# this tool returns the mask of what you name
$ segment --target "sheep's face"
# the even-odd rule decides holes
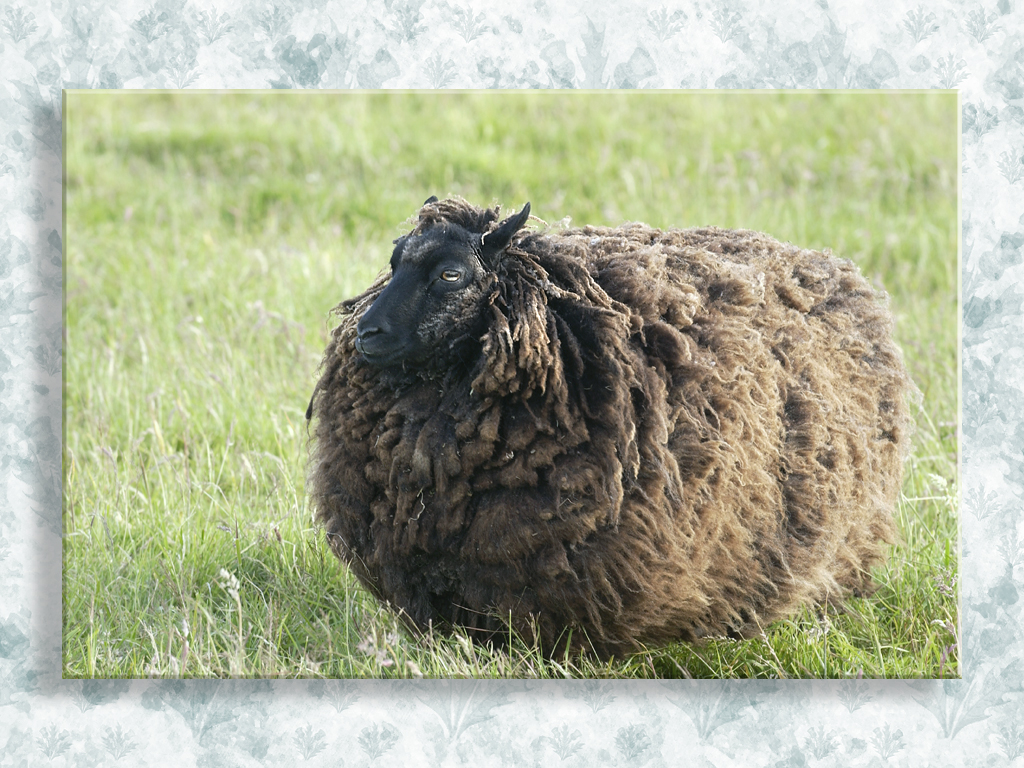
[[[391,278],[383,291],[358,322],[356,348],[369,363],[383,367],[400,364],[417,365],[427,360],[451,334],[461,332],[469,319],[478,316],[485,270],[478,252],[473,246],[471,235],[457,226],[444,230],[432,229],[421,235],[402,237],[394,251],[391,261]]]
[[[516,232],[529,217],[529,202],[522,212],[507,219],[499,227],[485,235],[470,232],[456,224],[436,225],[419,234],[407,235],[397,240],[391,259],[391,277],[384,289],[358,322],[356,348],[368,362],[376,366],[421,366],[452,346],[456,340],[479,338],[484,306],[498,260]]]

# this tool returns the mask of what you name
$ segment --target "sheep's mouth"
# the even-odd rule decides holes
[[[409,362],[408,345],[387,345],[383,339],[374,338],[366,339],[358,337],[355,342],[355,348],[369,364],[379,368],[394,366]]]

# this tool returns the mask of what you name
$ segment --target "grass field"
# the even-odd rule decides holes
[[[228,676],[734,677],[958,677],[957,101],[954,93],[558,94],[70,93],[65,100],[65,289],[63,673],[65,677]],[[578,658],[547,662],[521,643],[495,654],[457,637],[412,638],[352,580],[315,531],[303,489],[308,436],[304,416],[335,303],[360,291],[387,262],[392,242],[425,197],[450,194],[516,209],[528,200],[544,220],[613,225],[636,219],[657,226],[714,225],[762,230],[805,247],[834,249],[889,292],[907,365],[922,394],[913,449],[897,514],[901,537],[872,597],[774,624],[758,639],[661,648],[605,664]]]

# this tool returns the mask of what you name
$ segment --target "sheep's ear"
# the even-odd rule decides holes
[[[390,258],[389,263],[392,270],[394,272],[400,262],[404,248],[410,236],[408,234],[400,237],[394,240],[395,247]]]
[[[530,211],[531,203],[527,202],[521,211],[502,222],[496,229],[481,236],[481,247],[484,260],[488,263],[493,263],[498,255],[507,248],[512,238],[525,224],[528,219]]]
[[[430,204],[438,202],[438,198],[439,197],[431,195],[423,204],[424,205]]]

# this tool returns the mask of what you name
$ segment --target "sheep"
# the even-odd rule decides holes
[[[499,206],[483,210],[461,199],[429,198],[410,233],[396,239],[389,266],[366,291],[334,308],[342,316],[327,345],[306,419],[315,416],[307,491],[332,549],[370,592],[396,609],[413,630],[463,628],[472,638],[502,644],[511,630],[549,655],[573,651],[620,658],[645,647],[717,637],[748,638],[802,607],[872,592],[871,568],[883,562],[895,535],[893,516],[908,448],[910,383],[893,337],[887,296],[874,290],[851,262],[750,231],[703,228],[659,230],[646,225],[525,230],[531,206],[499,222]]]

